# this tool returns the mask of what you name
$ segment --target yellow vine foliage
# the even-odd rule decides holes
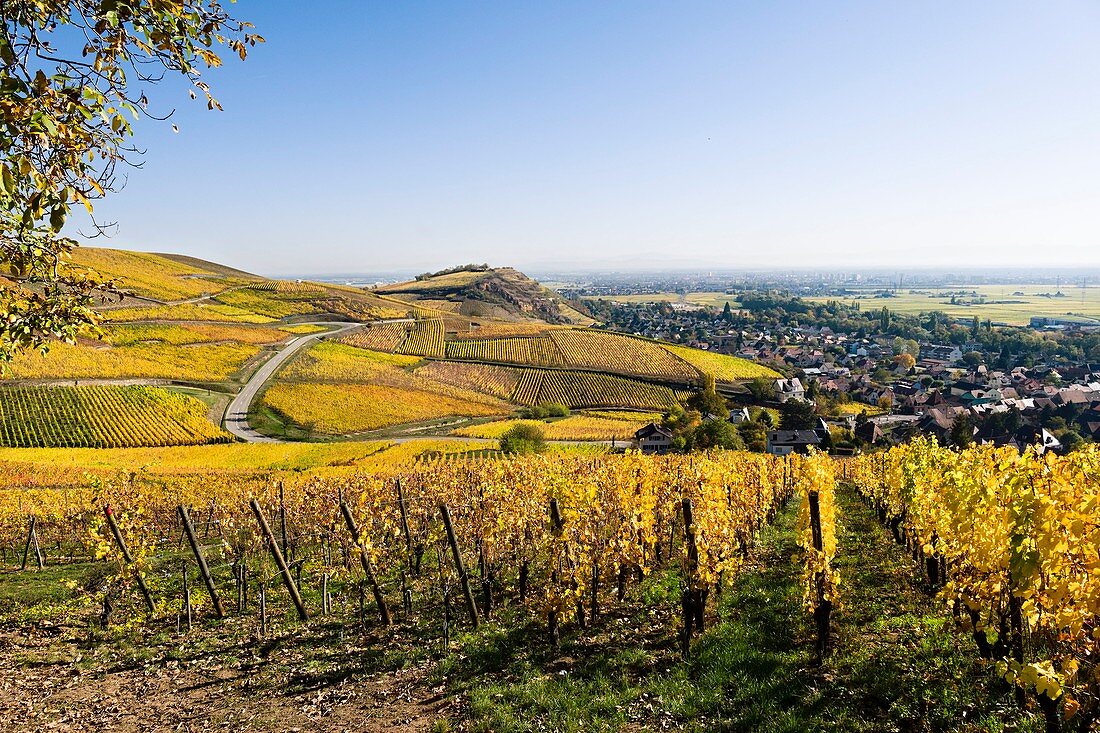
[[[839,572],[831,566],[837,549],[835,497],[835,461],[826,454],[814,452],[805,457],[793,456],[794,469],[797,474],[796,488],[801,498],[798,520],[798,543],[803,552],[803,567],[802,580],[804,605],[811,614],[823,599],[836,603],[839,583]],[[816,548],[811,520],[811,495],[816,495],[819,509],[821,537],[821,549]]]
[[[1064,456],[988,446],[974,447],[960,452],[944,448],[925,438],[880,454],[853,459],[846,468],[851,481],[885,516],[946,567],[947,579],[940,596],[962,622],[984,637],[1004,677],[1053,701],[1064,695],[1067,714],[1085,706],[1096,709],[1100,682],[1100,506],[1100,450],[1093,446]]]
[[[337,507],[346,500],[362,532],[362,543],[383,577],[393,577],[408,559],[397,486],[404,497],[412,547],[419,548],[430,568],[439,565],[444,587],[455,588],[441,529],[439,505],[448,505],[462,550],[472,554],[479,547],[490,567],[515,569],[526,564],[537,608],[544,612],[572,609],[594,577],[608,582],[624,569],[643,573],[670,561],[683,563],[685,582],[702,588],[736,572],[756,533],[799,484],[799,462],[760,454],[721,451],[691,456],[599,455],[548,454],[495,460],[441,452],[451,448],[442,442],[437,453],[414,455],[400,447],[371,456],[356,466],[299,471],[218,471],[100,475],[84,480],[71,473],[69,486],[21,485],[17,470],[6,472],[0,495],[0,542],[15,545],[26,535],[27,516],[35,514],[42,543],[82,544],[115,563],[120,584],[141,571],[157,596],[158,575],[149,572],[160,548],[174,548],[179,536],[176,505],[188,505],[196,522],[209,518],[221,545],[209,551],[211,564],[263,557],[263,542],[247,502],[255,497],[270,520],[277,514],[281,486],[294,547],[349,545]],[[123,563],[104,524],[103,506],[112,506],[135,561]],[[310,564],[336,576],[353,572],[355,566],[340,564],[341,552],[311,554]],[[694,522],[690,532],[698,560],[689,564],[688,542],[680,509],[685,498],[692,502]],[[557,501],[563,522],[559,531],[550,524],[550,500]]]

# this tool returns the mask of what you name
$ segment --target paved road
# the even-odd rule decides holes
[[[248,422],[248,411],[251,404],[261,389],[280,367],[304,346],[323,337],[336,335],[365,325],[360,323],[332,322],[314,322],[310,325],[337,326],[335,330],[301,336],[288,342],[254,373],[227,407],[225,415],[225,428],[234,435],[248,442],[264,442],[271,443],[284,442],[278,439],[266,436],[252,429]]]

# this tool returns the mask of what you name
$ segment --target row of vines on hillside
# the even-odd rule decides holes
[[[186,445],[206,443],[228,442],[232,437],[208,419],[206,405],[197,399],[161,388],[137,386],[81,386],[77,387],[14,387],[0,389],[0,447],[81,447],[104,448]]]
[[[961,452],[944,448],[925,438],[883,453],[854,459],[844,469],[856,487],[877,510],[881,521],[924,562],[925,572],[958,623],[970,629],[982,656],[995,661],[1002,675],[1016,686],[1022,703],[1025,690],[1034,692],[1052,731],[1060,727],[1062,714],[1077,717],[1085,731],[1100,718],[1100,450],[1092,448],[1061,457],[1029,450],[1021,454],[1014,448],[975,447]]]
[[[264,592],[282,582],[302,619],[311,613],[298,591],[321,584],[321,613],[354,608],[356,588],[374,597],[378,619],[388,622],[395,600],[410,614],[414,590],[424,605],[465,607],[473,625],[506,597],[526,605],[545,618],[551,641],[556,641],[560,625],[571,619],[581,625],[604,612],[612,597],[623,603],[627,586],[659,568],[679,567],[684,597],[684,649],[688,650],[692,630],[703,628],[708,591],[736,574],[757,533],[798,485],[805,460],[746,453],[719,452],[696,456],[534,456],[495,460],[450,457],[387,466],[375,472],[339,471],[324,476],[227,474],[131,476],[64,491],[31,488],[0,490],[0,545],[15,552],[27,538],[27,517],[34,516],[35,546],[74,547],[111,561],[117,569],[107,593],[115,602],[126,587],[132,600],[147,596],[154,615],[180,609],[169,582],[186,550],[180,522],[185,513],[195,519],[196,551],[210,570],[210,609],[232,605],[215,597],[233,582],[242,609],[242,574],[259,579]],[[94,607],[95,592],[84,601]]]

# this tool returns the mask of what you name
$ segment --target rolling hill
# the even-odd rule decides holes
[[[234,395],[248,387],[255,395],[245,426],[280,439],[314,439],[392,431],[443,435],[491,420],[511,420],[524,408],[553,402],[577,410],[666,410],[687,398],[708,373],[725,383],[774,374],[766,368],[741,359],[588,327],[593,321],[560,296],[512,268],[461,267],[370,290],[324,283],[276,280],[183,255],[79,247],[70,266],[90,269],[128,294],[103,301],[101,334],[90,333],[74,344],[55,344],[47,355],[27,354],[15,360],[0,381],[6,397],[27,407],[6,413],[1,445],[136,445],[216,442],[227,439],[219,427]],[[87,394],[116,402],[132,388],[157,388],[157,398],[99,413],[85,408]],[[551,434],[582,438],[618,432],[587,417],[557,426]],[[350,323],[363,326],[290,353],[303,340]],[[265,371],[262,365],[285,350],[286,362]],[[495,427],[463,434],[493,435]],[[155,432],[162,425],[175,425],[172,432]],[[178,418],[186,402],[187,421]]]
[[[590,325],[594,320],[579,311],[560,295],[512,268],[489,268],[482,266],[466,266],[420,276],[413,281],[378,287],[373,292],[387,295],[429,311],[472,318],[502,321],[535,321],[552,324]]]

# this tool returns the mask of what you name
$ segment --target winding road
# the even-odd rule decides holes
[[[289,341],[253,374],[226,408],[224,423],[227,430],[235,436],[247,442],[280,443],[284,441],[261,434],[250,427],[248,420],[249,407],[262,388],[278,369],[303,347],[323,337],[331,337],[368,324],[360,323],[331,322],[311,322],[306,325],[329,326],[337,326],[335,329],[302,336]]]

